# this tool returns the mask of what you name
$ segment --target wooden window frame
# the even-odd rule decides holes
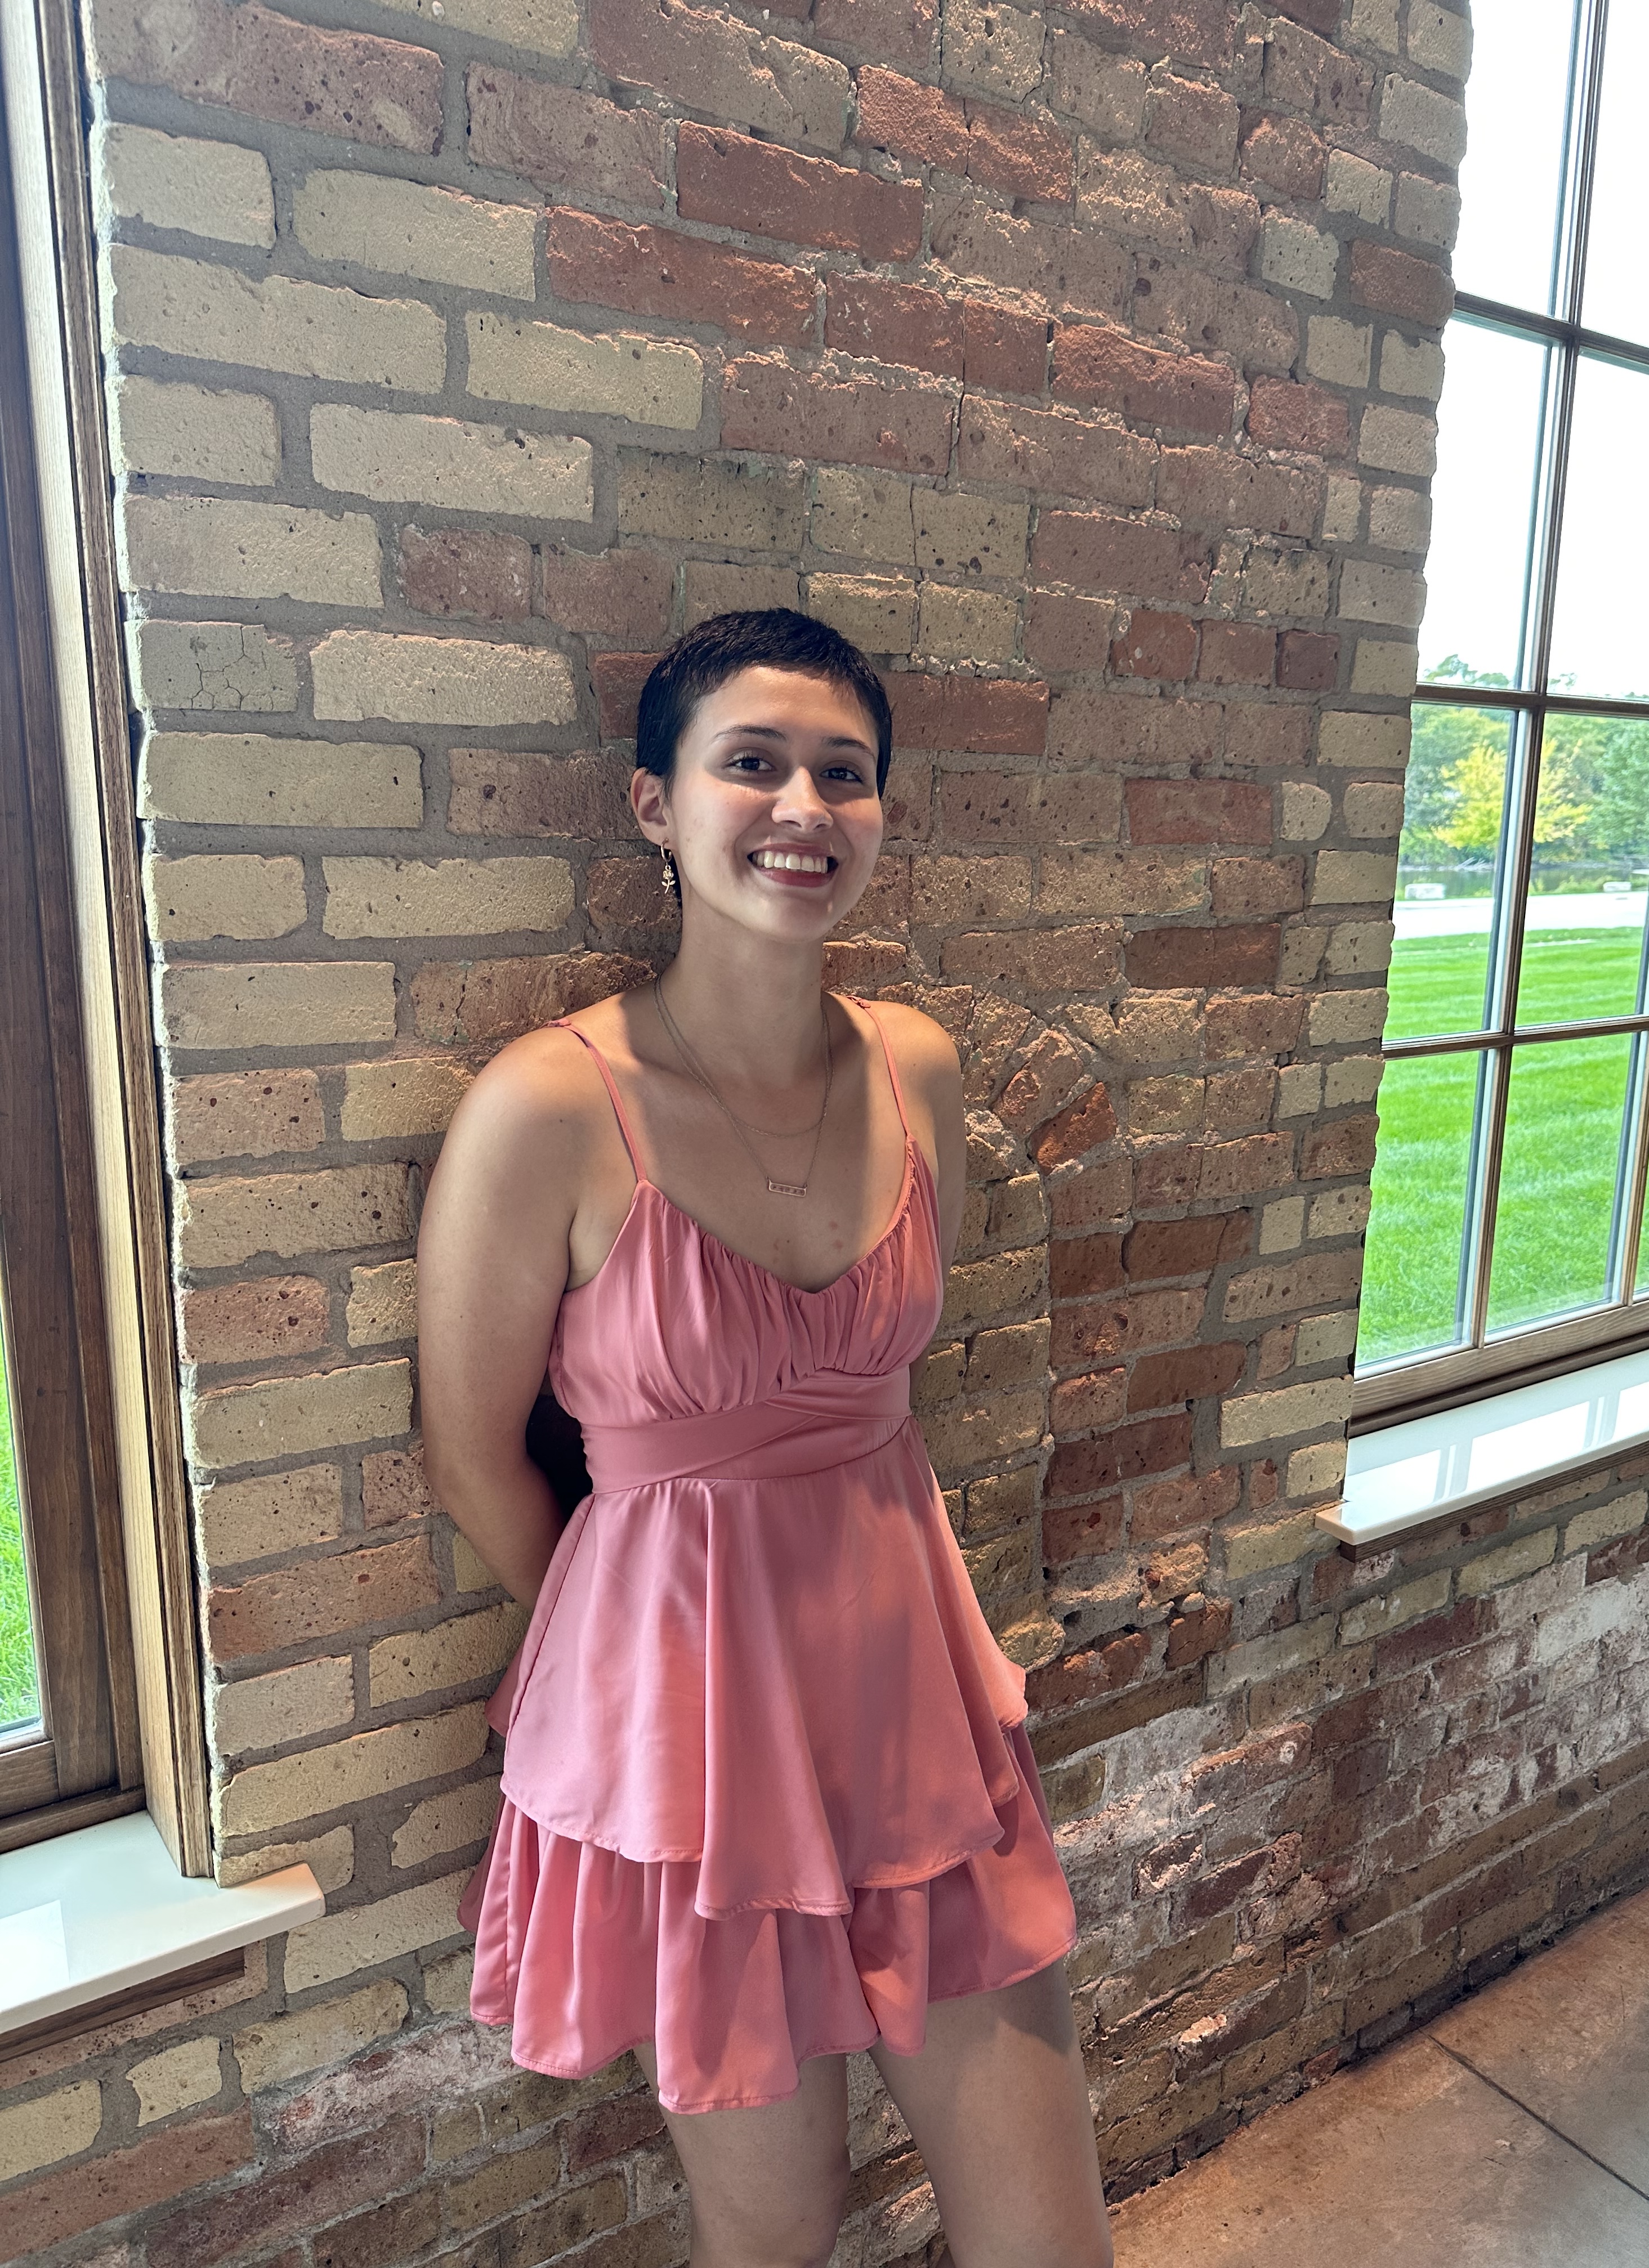
[[[85,1528],[101,1538],[96,1580],[108,1642],[107,1775],[101,1784],[0,1815],[0,1852],[145,1806],[183,1875],[210,1874],[209,1774],[173,1308],[145,931],[143,917],[81,92],[85,82],[74,0],[18,0],[0,9],[0,97],[4,104],[5,208],[24,311],[5,363],[10,566],[33,625],[27,649],[26,752],[35,857],[61,887],[40,893],[59,1101],[68,1130],[61,1150],[86,1428],[90,1505],[71,1543],[54,1532],[55,1507],[31,1482],[32,1548],[40,1573],[53,1581],[66,1553],[85,1568]],[[0,1777],[0,1806],[16,1798]]]

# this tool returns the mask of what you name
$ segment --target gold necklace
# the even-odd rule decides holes
[[[821,998],[826,1073],[823,1102],[819,1117],[812,1125],[787,1133],[755,1126],[755,1122],[742,1122],[725,1101],[697,1060],[663,1001],[659,978],[655,978],[651,990],[663,1026],[693,1078],[704,1088],[732,1123],[734,1132],[764,1180],[770,1195],[806,1198],[821,1140],[832,1080],[832,1063],[828,1012]],[[795,1138],[811,1130],[815,1136],[806,1174],[800,1182],[777,1181],[770,1174],[746,1137],[744,1126],[748,1123],[754,1130],[776,1138]]]

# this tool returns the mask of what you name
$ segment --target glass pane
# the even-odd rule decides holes
[[[1503,684],[1519,681],[1538,470],[1542,452],[1549,350],[1544,345],[1456,319],[1445,335],[1446,376],[1439,409],[1432,542],[1426,563],[1427,600],[1419,637],[1421,677]]]
[[[1649,18],[1640,0],[1616,0],[1609,11],[1582,317],[1586,327],[1638,342],[1649,342],[1649,291],[1645,291],[1642,230],[1645,201],[1649,199],[1649,147],[1643,132],[1640,88],[1649,70]]]
[[[1475,1053],[1391,1060],[1386,1066],[1380,1094],[1380,1124],[1373,1179],[1373,1207],[1366,1243],[1357,1357],[1358,1367],[1447,1347],[1460,1342],[1459,1295],[1473,1123],[1487,1057]]]
[[[1408,770],[1395,903],[1387,1038],[1434,1035],[1482,1028],[1485,1020],[1498,851],[1513,744],[1512,713],[1424,702],[1413,704],[1413,748]]]
[[[1488,1323],[1491,1332],[1505,1331],[1595,1305],[1609,1297],[1610,1248],[1631,1039],[1623,1035],[1514,1049],[1491,1270]]]
[[[1631,549],[1623,551],[1623,531],[1641,530],[1649,513],[1649,373],[1582,356],[1578,365],[1573,423],[1558,570],[1550,681],[1554,688],[1609,698],[1649,696],[1649,652],[1645,651],[1642,593]]]
[[[1492,5],[1475,7],[1472,56],[1466,93],[1468,148],[1460,173],[1461,220],[1454,260],[1455,281],[1462,291],[1550,313],[1574,12],[1573,0],[1492,0]]]
[[[1518,998],[1518,1021],[1527,1024],[1639,1013],[1645,909],[1649,899],[1649,721],[1549,714],[1545,725],[1528,905]]]
[[[40,1705],[28,1585],[22,1536],[17,1449],[11,1413],[10,1363],[4,1332],[4,1314],[0,1313],[0,1736],[14,1732],[40,1719]]]

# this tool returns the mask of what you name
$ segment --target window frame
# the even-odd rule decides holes
[[[1487,1094],[1474,1120],[1461,1277],[1466,1338],[1454,1347],[1389,1360],[1355,1375],[1352,1432],[1366,1432],[1649,1345],[1649,1291],[1636,1292],[1649,1171],[1649,1012],[1542,1025],[1519,1024],[1516,1013],[1546,718],[1564,715],[1622,718],[1649,725],[1649,699],[1618,700],[1550,691],[1549,677],[1578,379],[1583,360],[1607,361],[1649,376],[1649,349],[1590,328],[1581,321],[1610,0],[1578,0],[1572,39],[1571,87],[1553,247],[1553,314],[1458,291],[1452,317],[1541,345],[1549,356],[1532,525],[1520,687],[1476,687],[1444,681],[1417,683],[1412,704],[1511,713],[1513,735],[1497,865],[1497,902],[1490,944],[1495,1017],[1472,1032],[1382,1040],[1384,1064],[1471,1053],[1488,1061]],[[1605,1304],[1488,1338],[1491,1274],[1513,1059],[1520,1047],[1631,1035],[1623,1131],[1623,1196],[1615,1292]]]

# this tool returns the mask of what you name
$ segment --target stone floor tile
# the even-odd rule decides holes
[[[1649,1895],[1648,1890],[1623,1901],[1578,1927],[1555,1945],[1447,2013],[1429,2027],[1430,2036],[1586,2152],[1649,2197]]]
[[[1245,2126],[1175,2178],[1122,2204],[1113,2219],[1116,2268],[1551,2268],[1558,2261],[1592,2268],[1641,2268],[1649,2257],[1649,2203],[1464,2067],[1428,2036],[1417,2035]]]

